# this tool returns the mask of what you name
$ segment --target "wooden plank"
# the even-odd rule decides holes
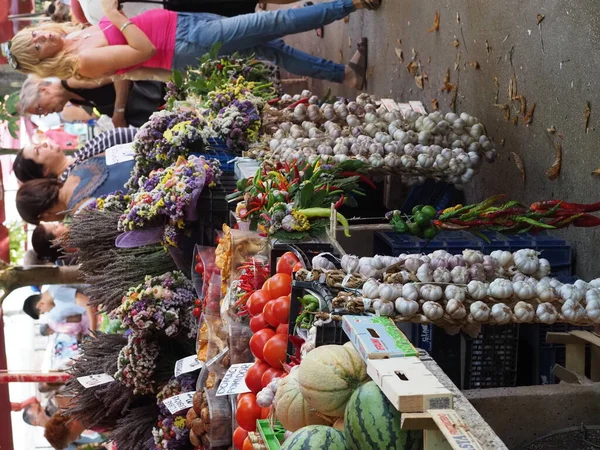
[[[583,375],[570,370],[556,363],[551,372],[554,376],[558,377],[562,381],[574,384],[592,384],[592,381]]]
[[[569,344],[565,345],[566,351],[566,363],[565,365],[567,369],[573,372],[583,375],[585,374],[585,346],[584,342],[579,344]]]
[[[579,330],[574,330],[576,331],[571,331],[570,334],[595,346],[600,347],[600,336],[597,335],[589,331]]]
[[[401,418],[401,429],[406,430],[438,430],[437,426],[433,420],[431,414],[427,413],[402,413]]]
[[[461,417],[453,410],[428,410],[427,412],[431,414],[434,421],[450,445],[450,448],[458,450],[462,449],[477,450],[485,450],[472,433]]]
[[[564,332],[546,332],[546,343],[561,344],[582,344],[581,339],[568,333]]]
[[[435,430],[424,430],[424,450],[452,450],[453,448],[450,443],[446,440],[444,435],[440,430],[436,428]]]

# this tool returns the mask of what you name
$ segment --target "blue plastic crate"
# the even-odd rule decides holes
[[[378,232],[374,234],[374,244],[373,248],[375,254],[384,255],[396,256],[402,253],[419,253],[427,251],[433,251],[439,249],[446,249],[444,241],[436,240],[429,241],[407,234],[401,234],[394,232]]]
[[[464,249],[482,250],[482,241],[472,234],[465,231],[442,231],[436,236],[436,240],[444,241],[445,245],[445,250],[452,254],[461,254]]]
[[[430,179],[421,185],[413,187],[409,193],[400,210],[405,214],[411,214],[414,206],[421,205],[431,205],[439,211],[455,205],[462,201],[463,195],[461,191],[459,191],[451,184],[435,181]]]
[[[573,261],[573,254],[572,247],[564,240],[547,235],[532,235],[536,245],[536,249],[541,253],[541,257],[545,258],[550,262],[552,266],[571,266]]]
[[[207,159],[217,159],[220,163],[220,167],[223,172],[234,172],[235,164],[233,160],[238,156],[234,154],[212,146],[206,148],[203,154]]]

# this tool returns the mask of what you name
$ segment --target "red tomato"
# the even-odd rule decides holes
[[[286,324],[289,322],[290,306],[291,302],[289,296],[283,296],[269,302],[273,304],[272,309],[272,313],[275,318],[279,324]]]
[[[262,313],[255,316],[250,319],[250,327],[253,333],[257,333],[260,330],[268,327],[268,324],[265,319],[263,314]]]
[[[267,287],[263,286],[263,290],[267,289],[269,291],[271,299],[277,298],[281,296],[289,295],[291,292],[291,287],[292,279],[290,275],[285,273],[278,273],[267,280]]]
[[[277,262],[276,269],[277,273],[285,273],[291,275],[293,267],[299,262],[299,258],[292,252],[286,252],[279,258]]]
[[[276,334],[281,334],[287,336],[288,336],[289,332],[289,324],[287,323],[283,323],[279,325],[276,330]]]
[[[263,349],[268,340],[269,340],[275,335],[275,331],[269,328],[264,329],[260,330],[253,335],[250,340],[250,348],[253,354],[256,358],[264,361],[263,356]]]
[[[299,261],[300,262],[296,263],[292,269],[292,273],[294,273],[300,270],[305,268],[303,262]]]
[[[279,324],[276,317],[274,313],[273,304],[274,300],[270,300],[265,306],[263,311],[263,315],[266,322],[271,326],[276,328]]]
[[[252,395],[252,393],[240,393],[242,394],[238,394],[237,397],[236,402],[239,403],[241,399],[245,397],[245,396]]]
[[[249,297],[247,302],[247,306],[249,313],[253,316],[260,314],[262,312],[265,305],[271,298],[268,291],[264,290],[257,290]]]
[[[260,419],[262,408],[256,404],[256,396],[254,394],[243,397],[237,405],[236,416],[236,420],[239,426],[248,431],[256,431],[256,420]]]
[[[250,440],[249,437],[246,437],[245,441],[244,439],[242,450],[252,450],[254,449],[253,445]]]
[[[283,370],[272,367],[269,367],[263,374],[261,380],[261,384],[263,389],[274,379],[279,378],[283,376],[284,372]]]
[[[263,351],[264,361],[271,365],[272,367],[282,369],[282,364],[286,362],[287,340],[287,336],[281,334],[277,334],[272,337],[265,345]]]
[[[233,441],[234,447],[238,450],[243,450],[243,448],[244,442],[248,435],[248,431],[247,431],[242,428],[238,426],[235,430],[233,434]]]
[[[203,274],[204,272],[204,265],[202,261],[203,260],[198,260],[198,261],[195,266],[195,272],[199,274]]]
[[[263,407],[261,410],[261,419],[267,419],[271,411],[271,407]]]
[[[271,367],[269,365],[261,361],[256,361],[248,370],[245,377],[245,381],[248,388],[254,393],[258,393],[262,388],[262,376],[266,370],[267,370]]]

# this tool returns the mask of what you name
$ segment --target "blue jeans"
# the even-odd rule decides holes
[[[209,52],[214,43],[222,43],[221,54],[228,54],[236,52],[243,54],[255,54],[256,58],[274,63],[291,73],[341,83],[344,79],[344,66],[322,58],[315,57],[285,44],[281,39],[286,35],[309,31],[343,18],[355,10],[351,0],[337,0],[332,2],[317,4],[312,6],[250,14],[229,18],[207,13],[178,13],[178,17],[173,68],[182,70],[197,63],[197,58]]]

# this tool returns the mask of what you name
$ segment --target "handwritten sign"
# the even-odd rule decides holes
[[[100,373],[102,374],[97,374],[86,376],[76,378],[80,384],[85,388],[89,388],[109,383],[115,380],[113,377],[105,373]]]
[[[164,400],[163,403],[168,410],[173,414],[183,410],[188,409],[193,406],[193,399],[195,392],[188,392],[181,394],[177,395]]]
[[[127,143],[114,146],[109,148],[105,151],[105,155],[106,165],[112,165],[123,162],[133,160],[135,157],[135,152],[131,143]]]
[[[216,396],[220,396],[250,392],[250,390],[246,385],[245,380],[245,376],[248,370],[255,363],[244,363],[242,364],[237,364],[230,366],[230,367],[224,376],[217,391]]]
[[[204,364],[203,362],[198,360],[196,355],[192,355],[177,361],[175,365],[174,372],[175,378],[183,374],[195,371],[202,368]]]

